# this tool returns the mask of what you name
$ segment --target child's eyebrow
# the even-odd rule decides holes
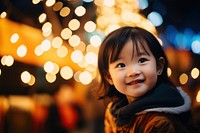
[[[118,56],[117,60],[123,59],[125,57],[123,56]]]
[[[150,54],[146,51],[139,51],[137,52],[138,56],[149,55],[150,57]]]
[[[146,52],[138,52],[139,57],[140,56],[145,55],[150,55]]]

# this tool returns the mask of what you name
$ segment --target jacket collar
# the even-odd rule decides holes
[[[146,109],[142,111],[137,113],[137,115],[142,114],[144,114],[150,112],[163,112],[173,114],[181,114],[181,113],[189,111],[191,106],[191,100],[187,93],[183,91],[181,87],[177,87],[177,89],[184,100],[184,104],[180,106],[172,107],[160,107],[148,109]]]
[[[124,125],[130,122],[130,120],[138,114],[152,111],[174,113],[174,114],[178,113],[184,108],[186,111],[189,106],[190,102],[186,103],[188,104],[185,103],[187,100],[188,102],[186,93],[180,94],[181,90],[182,89],[177,90],[176,88],[171,86],[167,84],[162,84],[158,85],[152,90],[151,91],[135,101],[131,102],[133,103],[128,103],[127,99],[123,99],[117,102],[113,103],[113,104],[110,111],[111,111],[111,113],[116,119],[115,118],[117,126]],[[172,110],[174,111],[170,111],[170,107]],[[184,95],[185,97],[185,98],[183,97]]]

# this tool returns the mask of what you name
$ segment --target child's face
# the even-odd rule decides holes
[[[131,40],[126,43],[124,47],[120,53],[118,59],[114,62],[110,64],[109,65],[109,75],[110,73],[109,83],[114,85],[117,90],[128,97],[129,98],[127,99],[132,101],[143,95],[153,88],[155,85],[157,81],[158,70],[157,69],[156,61],[152,53],[148,47],[149,46],[145,46],[145,51],[144,49],[140,44],[138,53],[134,45],[134,52],[133,49],[133,45]]]

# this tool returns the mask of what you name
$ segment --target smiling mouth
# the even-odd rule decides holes
[[[129,85],[133,85],[137,84],[142,83],[145,81],[143,80],[137,80],[133,81],[127,84]]]

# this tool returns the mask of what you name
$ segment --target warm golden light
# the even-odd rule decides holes
[[[46,80],[50,83],[52,83],[56,81],[56,75],[49,73],[48,72],[45,76]]]
[[[115,5],[115,0],[103,0],[105,6],[111,7]]]
[[[81,51],[77,50],[76,50],[72,52],[71,57],[72,61],[76,63],[82,62],[80,61],[83,59],[83,55]]]
[[[72,31],[68,28],[64,28],[61,32],[61,37],[66,40],[70,38],[72,35]]]
[[[84,56],[80,62],[78,62],[78,64],[80,68],[84,68],[88,66],[88,62],[87,64],[85,57],[84,59]]]
[[[87,66],[85,70],[89,72],[90,72],[90,73],[92,77],[92,79],[95,79],[97,75],[96,66],[94,66],[90,64],[90,65]]]
[[[93,21],[89,21],[85,23],[84,28],[87,32],[94,32],[96,29],[96,25]]]
[[[84,52],[86,47],[86,44],[85,43],[81,41],[78,45],[74,47],[74,50],[80,50],[78,51]]]
[[[34,4],[37,4],[41,1],[39,0],[32,0],[33,5]]]
[[[132,17],[133,13],[131,11],[127,10],[123,10],[121,14],[121,17],[123,21],[131,22],[133,18]]]
[[[195,68],[192,69],[191,74],[192,78],[195,79],[199,77],[199,69],[195,67]]]
[[[54,12],[55,11],[59,11],[63,6],[63,3],[59,1],[60,2],[56,2],[53,7]]]
[[[10,39],[11,43],[16,43],[18,41],[19,37],[18,33],[14,33],[11,37]]]
[[[27,47],[24,45],[20,45],[17,49],[17,55],[20,57],[24,57],[27,53]]]
[[[105,31],[106,36],[107,35],[111,32],[121,27],[120,26],[119,24],[111,24],[111,26],[110,24],[106,30]]]
[[[66,46],[60,46],[57,50],[56,52],[58,56],[62,58],[63,57],[67,56],[68,52],[68,50]]]
[[[92,74],[94,72],[96,75],[96,66],[95,66],[91,64],[89,64],[86,68],[86,70]],[[93,76],[92,75],[92,77],[93,77]]]
[[[54,66],[53,62],[49,61],[48,61],[44,64],[44,68],[45,72],[49,73],[53,72],[54,68]]]
[[[79,77],[79,76],[81,72],[82,71],[76,71],[78,72],[74,73],[74,78],[76,82],[80,82]]]
[[[76,6],[75,13],[76,15],[80,17],[84,15],[86,13],[86,9],[82,6],[78,6],[77,8]]]
[[[180,83],[182,84],[186,84],[188,80],[188,75],[184,73],[182,74],[181,75],[179,78]]]
[[[51,75],[52,74],[56,75],[59,71],[59,65],[55,63],[53,63],[54,67],[53,71],[51,71]]]
[[[52,29],[48,29],[50,30],[46,32],[42,32],[42,35],[45,37],[49,37],[51,35],[52,31]]]
[[[61,68],[60,73],[61,77],[66,80],[67,80],[73,77],[73,71],[69,66],[65,66]]]
[[[92,79],[95,79],[97,76],[97,71],[96,70],[91,72]],[[96,68],[96,67],[95,66],[95,68]],[[87,70],[87,69],[86,68],[86,70]]]
[[[38,17],[40,18],[38,18],[40,23],[42,23],[46,20],[47,16],[45,13],[43,13]]]
[[[196,101],[199,102],[200,102],[200,90],[199,90],[196,97]]]
[[[79,76],[79,79],[82,84],[86,85],[90,83],[91,83],[92,79],[92,78],[91,74],[87,71],[83,71],[85,72],[81,72]]]
[[[77,30],[80,26],[80,22],[76,19],[72,19],[72,21],[71,19],[68,25],[69,28],[73,31]]]
[[[149,31],[153,33],[152,31],[156,32],[155,31],[155,28],[152,23],[148,20],[142,20],[140,24],[141,24],[141,27],[144,27]]]
[[[96,46],[94,47],[99,47],[101,45],[102,41],[102,39],[97,35],[95,35],[91,37],[90,40],[91,45]]]
[[[171,68],[168,67],[167,70],[168,77],[170,77],[172,75],[172,71]]]
[[[57,0],[46,0],[46,6],[49,7],[54,5],[56,1]]]
[[[14,58],[10,55],[6,56],[5,57],[3,60],[5,65],[10,67],[11,66],[12,66],[14,62]]]
[[[72,35],[69,39],[69,44],[73,47],[75,47],[79,45],[81,40],[80,41],[80,37],[77,35]]]
[[[34,107],[34,104],[32,98],[30,96],[20,95],[12,95],[8,97],[9,103],[10,106],[13,107],[14,107],[21,110],[28,112],[32,111]],[[18,114],[17,117],[19,117]],[[13,118],[12,116],[11,118]]]
[[[52,24],[49,22],[48,22],[44,23],[44,25],[42,27],[43,36],[47,37],[48,36],[52,33]]]
[[[7,56],[4,55],[1,59],[1,63],[4,67],[5,63],[5,60]]]
[[[113,24],[109,25],[105,31],[105,35],[107,35],[111,32],[121,27],[119,26],[121,25],[116,24]]]
[[[4,18],[8,15],[7,14],[6,12],[3,12],[0,14],[0,18]]]
[[[38,21],[42,24],[42,28],[37,30],[39,32],[31,32],[32,27],[29,27],[25,30],[31,31],[24,34],[19,30],[15,33],[16,31],[9,33],[10,39],[10,43],[16,44],[11,46],[15,48],[14,53],[16,60],[24,61],[42,66],[46,74],[46,80],[50,83],[56,82],[56,74],[60,73],[61,77],[66,80],[74,77],[75,81],[80,82],[85,85],[89,84],[95,78],[97,74],[96,70],[97,64],[97,56],[99,48],[102,42],[103,36],[106,35],[112,31],[121,27],[125,25],[138,26],[147,28],[151,32],[155,33],[155,29],[148,20],[139,13],[138,3],[137,0],[94,0],[94,4],[96,4],[96,20],[94,20],[94,16],[90,21],[86,20],[92,15],[88,12],[86,15],[87,9],[82,6],[78,6],[81,4],[70,0],[71,4],[67,4],[63,1],[49,0],[41,1],[43,0],[32,0],[32,3],[35,4],[42,2],[48,7],[43,11],[52,11],[56,13],[48,12],[48,14],[42,12],[38,17]],[[22,81],[27,84],[31,85],[35,84],[35,77],[28,72],[26,70],[21,76]],[[14,58],[10,55],[2,56],[1,63],[4,65],[11,66],[14,62]],[[58,18],[55,18],[54,15],[60,15],[64,23],[60,23],[60,27],[56,27],[56,22]],[[180,75],[180,82],[184,83],[188,81],[182,80],[186,77]],[[191,71],[191,75],[195,75],[192,77],[198,77],[195,70]],[[1,19],[7,16],[6,12],[1,12]],[[20,24],[16,26],[22,28],[26,26]],[[29,55],[33,53],[33,48],[35,55]],[[22,42],[22,39],[24,40],[27,42]],[[66,62],[69,66],[65,66]],[[81,71],[77,71],[80,67]],[[76,69],[77,73],[73,73]],[[93,11],[93,7],[92,10],[87,10],[89,11]],[[30,77],[29,81],[26,80]],[[77,31],[81,29],[81,32]],[[32,40],[29,38],[34,38]]]
[[[31,76],[30,82],[29,80],[28,85],[32,86],[33,85],[34,85],[36,80],[34,76],[33,75],[29,75]]]
[[[92,65],[97,66],[97,55],[96,54],[92,52],[88,52],[85,56],[85,58],[88,64],[94,64]]]
[[[93,52],[97,54],[98,54],[98,49],[99,51],[98,47],[94,47],[93,45],[87,45],[86,51],[89,52]]]
[[[44,25],[42,26],[42,30],[43,32],[47,32],[52,28],[52,24],[49,22],[48,22],[44,23]]]
[[[22,82],[26,83],[30,82],[31,78],[31,76],[29,72],[27,71],[25,71],[21,73],[21,78]]]
[[[98,22],[96,22],[98,26],[98,28],[103,29],[105,29],[109,23],[109,19],[108,21],[107,17],[103,16],[99,16],[96,21]]]
[[[41,45],[41,49],[44,51],[48,51],[51,47],[51,42],[49,40],[45,40],[43,41],[42,41]]]
[[[54,48],[58,48],[63,44],[63,40],[59,37],[56,37],[55,38],[54,37],[52,41],[52,45]]]
[[[66,7],[63,7],[60,11],[60,16],[65,17],[69,15],[70,13],[70,8]]]
[[[156,33],[156,29],[155,28],[151,23],[144,15],[140,14],[139,9],[139,5],[137,0],[128,0],[122,1],[124,0],[95,0],[94,3],[97,7],[97,17],[96,21],[97,25],[97,29],[101,30],[106,35],[112,31],[120,27],[127,25],[132,26],[136,26],[145,28],[149,31],[153,33]]]
[[[34,53],[38,56],[42,55],[44,51],[42,50],[41,45],[40,45],[36,46],[36,47],[34,51]]]

